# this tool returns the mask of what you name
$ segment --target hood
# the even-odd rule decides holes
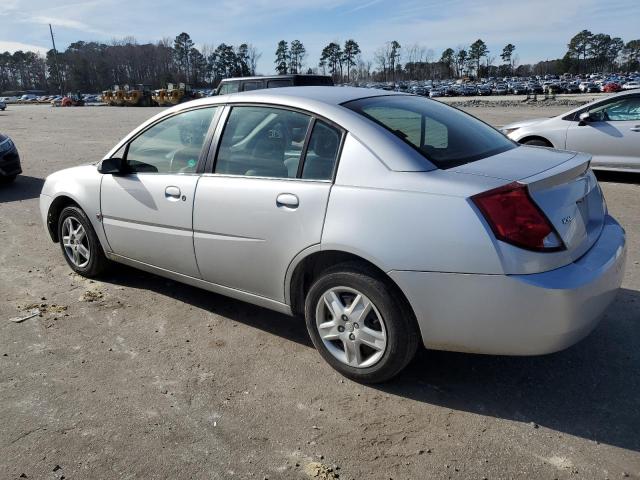
[[[507,130],[511,130],[533,125],[549,120],[554,117],[542,117],[544,118],[539,118],[514,122],[510,124],[504,126],[499,129],[504,132]]]

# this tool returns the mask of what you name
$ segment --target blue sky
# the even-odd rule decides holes
[[[75,40],[107,41],[132,35],[139,43],[174,37],[182,31],[189,33],[197,45],[226,43],[235,45],[245,42],[254,44],[263,55],[257,67],[260,73],[272,73],[275,47],[278,40],[300,39],[307,48],[306,66],[316,66],[321,49],[326,43],[353,38],[360,43],[365,58],[372,59],[374,51],[389,40],[398,40],[404,48],[417,43],[438,57],[446,47],[466,46],[480,37],[487,43],[492,55],[498,56],[505,44],[515,43],[520,64],[561,57],[571,36],[584,28],[629,40],[640,37],[640,2],[636,0],[541,0],[537,1],[465,0],[434,1],[430,0],[224,0],[220,1],[170,0],[0,0],[0,51],[22,49],[46,51],[50,46],[48,23],[53,24],[59,51]]]

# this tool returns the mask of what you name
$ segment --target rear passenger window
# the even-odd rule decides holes
[[[288,87],[293,85],[293,84],[292,80],[272,80],[268,81],[268,88],[273,88]]]
[[[247,81],[249,82],[245,82],[243,87],[243,91],[248,91],[257,90],[262,88],[262,82],[258,81]]]
[[[319,180],[331,180],[335,166],[340,145],[341,136],[341,132],[337,129],[321,121],[316,121],[310,139],[302,174],[302,179]]]
[[[236,175],[281,178],[296,178],[304,143],[311,119],[308,115],[283,109],[263,107],[233,107],[222,136],[216,162],[215,173]]]

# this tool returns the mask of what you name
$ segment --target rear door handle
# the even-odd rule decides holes
[[[636,125],[638,126],[631,127],[630,130],[634,132],[640,132],[640,125]]]
[[[293,194],[289,193],[282,193],[277,196],[276,203],[278,207],[285,207],[294,209],[299,206],[299,200],[297,196]]]
[[[180,199],[181,193],[179,187],[175,186],[167,186],[165,189],[165,197],[170,200],[179,199]]]

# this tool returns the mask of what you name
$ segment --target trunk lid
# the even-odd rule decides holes
[[[606,207],[602,193],[595,176],[589,168],[591,156],[587,154],[554,150],[545,148],[523,146],[492,157],[480,160],[457,168],[456,173],[484,176],[519,182],[527,186],[532,199],[544,213],[555,229],[566,247],[563,251],[551,253],[543,252],[529,252],[506,244],[499,242],[505,258],[512,258],[507,273],[530,273],[554,269],[576,260],[586,253],[598,238],[602,229],[606,212]]]
[[[541,173],[522,179],[521,182],[527,185],[532,198],[539,206],[556,229],[567,248],[567,252],[573,262],[581,257],[595,242],[599,236],[603,227],[606,213],[606,207],[602,193],[593,171],[589,169],[590,155],[581,153],[564,163]]]
[[[543,147],[521,146],[495,155],[450,169],[458,173],[485,176],[513,181],[518,180],[535,175],[564,163],[577,155],[575,152],[556,150]]]

